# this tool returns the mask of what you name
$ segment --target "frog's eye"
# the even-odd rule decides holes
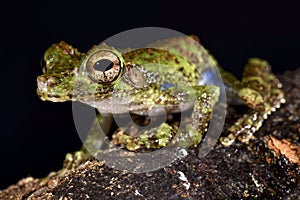
[[[105,50],[101,50],[92,54],[88,59],[86,65],[87,75],[88,73],[89,78],[96,82],[103,83],[111,83],[118,78],[121,71],[121,66],[122,64],[118,56],[110,51]]]

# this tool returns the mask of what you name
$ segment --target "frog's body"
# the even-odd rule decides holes
[[[193,104],[193,111],[184,130],[180,130],[176,127],[163,123],[160,126],[144,132],[138,138],[127,134],[119,134],[117,142],[124,145],[130,150],[136,150],[142,148],[160,148],[166,146],[177,133],[175,142],[189,146],[197,145],[205,132],[211,116],[212,108],[218,100],[219,88],[211,85],[201,85],[202,81],[201,74],[213,66],[217,65],[215,61],[202,46],[198,45],[190,49],[190,44],[196,40],[178,37],[158,42],[154,48],[149,47],[122,53],[104,44],[94,47],[86,54],[78,52],[78,50],[63,42],[51,46],[46,52],[44,57],[46,64],[43,75],[38,77],[38,94],[42,100],[48,100],[56,102],[75,100],[86,103],[96,108],[101,112],[118,113],[124,113],[129,112],[144,115],[150,112],[159,115],[162,107],[169,113],[177,112],[185,104],[187,108],[191,107],[191,97],[198,102]],[[266,61],[259,59],[250,59],[245,68],[242,80],[240,81],[232,75],[219,67],[218,68],[226,85],[234,98],[251,108],[250,112],[246,114],[230,128],[228,137],[221,138],[221,142],[226,146],[230,145],[238,136],[241,141],[248,142],[254,132],[259,129],[264,119],[284,102],[284,99],[280,83],[270,70],[270,66]],[[107,67],[100,66],[102,61],[109,62]]]

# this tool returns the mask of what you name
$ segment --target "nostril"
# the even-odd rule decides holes
[[[48,78],[47,82],[47,86],[49,87],[53,87],[59,83],[59,79],[56,77],[52,76]]]

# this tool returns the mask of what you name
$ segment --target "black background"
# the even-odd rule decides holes
[[[1,75],[0,79],[1,105],[0,156],[1,163],[0,178],[0,190],[28,175],[42,177],[52,170],[58,170],[61,166],[65,153],[76,150],[81,146],[81,142],[76,132],[72,116],[71,102],[63,103],[42,102],[36,95],[36,78],[41,72],[41,59],[45,50],[53,43],[64,40],[83,51],[87,51],[91,46],[117,33],[134,28],[148,26],[164,27],[176,30],[186,34],[195,34],[199,36],[203,44],[217,59],[224,68],[239,76],[248,57],[258,56],[266,59],[272,64],[274,73],[281,73],[288,69],[294,69],[300,66],[298,59],[300,52],[300,16],[299,7],[296,3],[285,1],[276,2],[256,1],[235,3],[229,4],[225,1],[215,2],[210,1],[200,2],[181,1],[177,2],[171,1],[157,2],[149,0],[129,3],[133,1],[124,1],[120,3],[116,1],[102,1],[91,2],[85,1],[64,3],[51,1],[47,3],[33,3],[12,1],[9,5],[2,5],[0,14],[1,18]]]

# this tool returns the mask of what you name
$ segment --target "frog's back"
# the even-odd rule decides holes
[[[147,77],[152,75],[151,73],[155,74],[159,74],[159,77],[155,76],[156,83],[158,83],[160,79],[164,82],[169,82],[173,84],[179,82],[185,84],[191,85],[195,85],[198,78],[199,74],[197,74],[196,66],[181,56],[172,52],[163,49],[155,48],[144,48],[128,52],[123,55],[125,60],[128,64],[133,63],[137,66],[141,66],[143,67]]]
[[[191,62],[195,64],[196,66],[201,68],[202,69],[197,69],[202,71],[211,68],[211,66],[215,66],[216,65],[216,61],[200,43],[199,38],[196,36],[192,35],[190,36],[180,37],[176,37],[161,41],[159,41],[149,45],[149,46],[153,46],[159,48],[166,49],[170,50],[170,51],[180,55]]]
[[[167,74],[167,77],[164,77],[168,80],[173,77],[183,76],[184,77],[182,81],[186,84],[191,85],[196,85],[200,83],[203,79],[202,74],[216,67],[216,62],[203,46],[199,44],[199,39],[195,36],[177,37],[158,41],[154,43],[149,44],[146,49],[140,49],[128,52],[123,55],[126,61],[128,61],[140,65],[147,63],[156,63],[162,65],[168,66],[168,69],[159,74]]]

